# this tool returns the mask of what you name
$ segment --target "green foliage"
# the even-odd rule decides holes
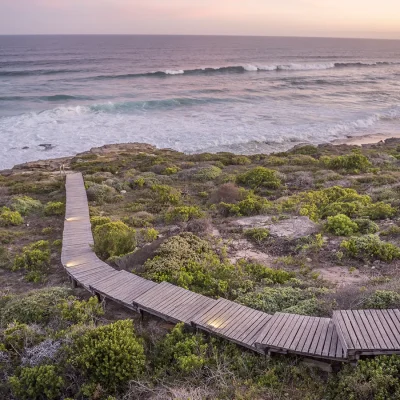
[[[363,260],[369,260],[378,259],[383,261],[390,262],[396,259],[400,258],[400,248],[390,243],[381,241],[377,235],[370,234],[360,237],[355,237],[345,240],[341,244],[341,248],[345,249],[347,255],[353,258]]]
[[[70,289],[55,287],[31,291],[25,294],[16,296],[9,296],[0,309],[0,325],[4,326],[15,321],[20,323],[29,324],[35,323],[42,324],[47,324],[59,314],[59,310],[57,304],[66,299],[70,296]]]
[[[146,243],[150,243],[154,241],[158,238],[159,234],[159,233],[156,229],[152,228],[146,228],[148,229],[143,229],[140,231],[141,237]]]
[[[241,266],[252,281],[261,282],[271,284],[283,284],[287,282],[291,279],[295,277],[295,274],[281,269],[275,269],[267,267],[261,264],[241,261]]]
[[[400,395],[400,356],[395,355],[393,356],[379,356],[371,359],[359,360],[356,367],[351,366],[347,366],[339,373],[337,378],[331,381],[330,399],[335,400],[381,400],[398,399]]]
[[[363,303],[363,308],[370,309],[385,309],[400,308],[400,295],[398,292],[387,290],[376,290],[373,294],[368,297]]]
[[[145,211],[140,211],[132,215],[128,216],[130,217],[125,217],[121,220],[125,223],[130,226],[139,228],[142,227],[151,227],[155,219],[154,215]]]
[[[87,189],[87,196],[89,201],[94,201],[99,204],[108,203],[113,202],[115,198],[117,193],[115,189],[109,186],[104,184],[100,184],[89,182],[86,183]]]
[[[260,291],[255,293],[253,292],[241,295],[236,300],[236,301],[249,307],[263,311],[267,313],[286,312],[298,313],[312,315],[318,315],[320,311],[320,304],[317,300],[317,295],[323,293],[323,291],[313,288],[307,289],[303,289],[291,287],[265,287]]]
[[[101,258],[106,259],[117,256],[121,256],[134,251],[137,244],[136,235],[136,231],[120,221],[116,221],[97,226],[94,230],[94,250]]]
[[[291,152],[292,154],[311,155],[309,156],[316,155],[318,152],[318,148],[312,145],[305,145],[297,147],[295,147]]]
[[[263,188],[276,189],[281,186],[281,180],[278,176],[277,171],[272,170],[264,167],[257,167],[237,177],[237,181],[250,187],[253,189]]]
[[[162,204],[167,204],[176,205],[180,203],[181,199],[181,193],[176,189],[170,186],[166,185],[160,185],[156,184],[158,185],[153,185],[151,189],[157,196],[157,201],[161,203]]]
[[[335,216],[328,217],[325,227],[326,230],[338,236],[348,236],[352,235],[358,231],[358,225],[347,216],[343,214],[339,214]]]
[[[245,230],[245,236],[251,240],[257,242],[255,243],[260,243],[265,240],[270,236],[270,231],[266,228],[254,228],[250,229]]]
[[[12,323],[7,325],[2,334],[0,338],[5,347],[5,349],[16,356],[18,356],[22,353],[25,348],[31,347],[36,345],[43,339],[43,335],[39,333],[37,327],[35,330],[35,326],[30,326],[26,324],[22,324],[17,322]]]
[[[12,211],[7,207],[3,207],[0,212],[0,226],[8,227],[9,226],[17,226],[23,224],[24,220],[21,215],[18,211]]]
[[[99,216],[95,216],[90,219],[91,225],[93,230],[98,226],[100,226],[112,222],[110,218],[109,217]]]
[[[64,385],[64,380],[58,374],[55,366],[49,365],[39,365],[41,366],[29,367],[25,367],[20,370],[18,374],[9,378],[13,393],[18,399],[25,400],[41,400],[45,399],[50,400],[60,398],[61,391]]]
[[[98,301],[97,297],[90,297],[87,301],[83,300],[82,301],[78,300],[73,296],[71,296],[66,299],[62,300],[57,304],[57,308],[59,309],[62,320],[67,321],[72,324],[82,324],[93,323],[98,320],[100,316],[104,315],[104,311],[102,305]]]
[[[166,167],[163,171],[162,173],[165,175],[171,175],[175,174],[180,171],[180,168],[176,166],[172,166],[170,167]]]
[[[155,257],[146,261],[144,265],[145,269],[145,277],[158,282],[166,281],[196,292],[211,296],[230,296],[236,288],[247,286],[247,282],[242,279],[239,271],[225,259],[220,257],[206,240],[202,239],[191,233],[183,233],[169,239],[163,243],[157,251]]]
[[[328,168],[336,170],[344,170],[356,173],[360,171],[364,172],[373,166],[372,165],[368,158],[357,151],[354,151],[353,154],[334,157],[329,157],[325,156],[320,159],[322,165]]]
[[[337,186],[324,189],[305,192],[292,196],[280,202],[280,205],[283,210],[295,210],[316,222],[321,219],[330,216],[334,216],[338,214],[343,214],[349,217],[366,217],[372,219],[387,218],[393,216],[397,210],[385,203],[372,203],[371,197],[367,195],[360,195],[353,189],[348,189]]]
[[[39,210],[42,208],[42,203],[38,200],[36,200],[28,196],[17,196],[13,198],[11,203],[11,207],[14,211],[18,211],[21,215],[25,216],[29,214],[31,212]]]
[[[393,217],[396,213],[397,212],[395,208],[388,204],[383,202],[377,202],[379,203],[369,204],[362,208],[358,214],[360,216],[369,218],[372,220],[376,220],[389,218]]]
[[[358,227],[358,231],[362,234],[373,234],[378,232],[379,230],[379,226],[374,222],[366,218],[358,218],[353,220],[357,225]]]
[[[145,357],[143,345],[137,338],[135,334],[132,320],[121,320],[111,324],[90,329],[75,338],[74,342],[70,348],[69,362],[80,372],[81,372],[92,382],[100,384],[109,391],[118,390],[132,379],[136,378],[142,373],[145,363]]]
[[[199,206],[179,206],[167,211],[165,215],[165,220],[167,223],[176,222],[186,222],[190,220],[195,219],[203,218],[205,213],[201,210]]]
[[[216,179],[220,176],[222,172],[221,169],[213,165],[203,167],[196,170],[192,175],[192,179],[197,181],[204,182]]]
[[[44,208],[44,211],[45,215],[50,216],[55,216],[64,215],[65,210],[65,206],[63,202],[48,202]]]
[[[250,192],[246,196],[243,200],[233,204],[229,203],[221,202],[219,205],[219,209],[223,215],[228,216],[232,215],[237,216],[244,216],[259,215],[264,213],[270,209],[273,205],[269,201],[264,198],[257,196]]]
[[[203,336],[184,333],[184,324],[181,323],[176,325],[172,331],[162,340],[158,342],[155,351],[155,366],[159,373],[162,372],[168,371],[168,373],[183,374],[181,373],[187,374],[191,373],[202,368],[206,362],[206,355],[207,345]]]
[[[4,268],[8,269],[10,267],[11,261],[11,257],[9,252],[7,248],[0,245],[0,268]]]
[[[23,269],[27,273],[26,278],[29,281],[38,282],[42,280],[49,269],[50,265],[50,255],[49,242],[47,241],[41,240],[23,248],[22,254],[15,256],[14,263],[12,268],[14,271]]]
[[[233,156],[230,162],[230,164],[235,165],[248,165],[252,163],[252,162],[248,157],[243,155],[238,155],[240,156]]]
[[[303,166],[310,165],[314,165],[318,164],[318,160],[309,155],[298,155],[296,156],[290,156],[288,163],[290,165],[298,165]]]

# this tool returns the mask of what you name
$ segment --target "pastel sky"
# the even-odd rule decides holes
[[[246,35],[311,36],[400,38],[400,0],[0,0],[0,34],[201,34]]]

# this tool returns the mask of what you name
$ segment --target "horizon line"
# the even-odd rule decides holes
[[[283,35],[250,35],[228,34],[162,34],[140,33],[23,33],[19,34],[13,33],[0,33],[0,36],[49,36],[169,36],[174,37],[178,36],[183,37],[232,37],[267,38],[276,38],[321,39],[331,39],[354,40],[375,40],[396,41],[400,41],[400,38],[388,38],[366,37],[348,37],[326,36],[305,36]]]

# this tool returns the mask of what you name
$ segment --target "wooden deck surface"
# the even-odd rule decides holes
[[[274,352],[295,354],[315,358],[341,361],[357,359],[361,355],[400,354],[400,310],[369,310],[335,311],[332,319],[313,317],[284,313],[270,315],[225,299],[215,300],[165,282],[159,284],[140,277],[126,271],[118,271],[99,259],[92,250],[93,241],[87,197],[82,174],[67,174],[66,181],[67,200],[61,259],[63,266],[73,281],[80,284],[92,292],[117,302],[135,311],[146,312],[174,323],[181,322],[256,351],[270,354]]]

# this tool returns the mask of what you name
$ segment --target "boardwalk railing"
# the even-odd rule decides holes
[[[212,299],[165,282],[159,284],[125,271],[118,271],[99,259],[92,250],[93,241],[86,193],[82,173],[66,175],[66,213],[61,260],[64,267],[74,285],[80,284],[91,292],[104,298],[112,300],[134,311],[153,315],[174,323],[180,322],[263,354],[279,353],[300,355],[313,358],[340,361],[348,361],[357,360],[362,355],[400,354],[400,310],[359,310],[335,311],[332,319],[313,317],[284,313],[268,314],[225,299]]]

